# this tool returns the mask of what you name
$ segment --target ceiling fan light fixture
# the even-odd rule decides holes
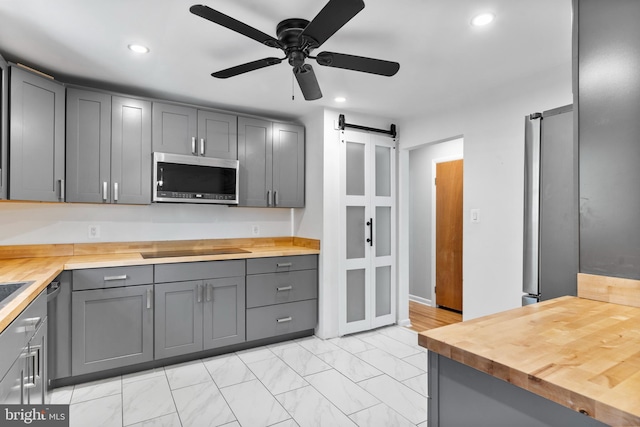
[[[133,52],[142,54],[147,53],[150,51],[149,48],[143,45],[137,44],[129,44],[128,47]]]
[[[477,27],[485,26],[489,24],[494,21],[495,17],[494,13],[490,13],[486,12],[488,13],[482,13],[477,15],[473,17],[471,21],[471,25]]]

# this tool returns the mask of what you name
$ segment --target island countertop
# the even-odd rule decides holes
[[[613,426],[640,426],[640,308],[575,297],[562,297],[551,300],[419,333],[419,344],[429,350],[505,381]]]
[[[294,237],[278,237],[274,238],[220,239],[185,241],[133,242],[117,243],[32,245],[16,246],[0,246],[0,283],[29,281],[34,282],[21,292],[5,306],[0,308],[0,333],[47,287],[62,271],[88,268],[159,264],[185,262],[208,261],[319,254],[320,241]],[[144,258],[141,253],[186,250],[201,250],[207,248],[215,249],[226,248],[237,248],[247,252],[213,255],[180,256]]]

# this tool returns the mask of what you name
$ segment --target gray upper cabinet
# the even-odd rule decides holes
[[[304,127],[290,124],[273,123],[273,204],[277,207],[304,207],[305,169],[305,144]]]
[[[7,199],[7,193],[8,184],[7,175],[7,157],[8,135],[8,111],[9,106],[8,102],[9,98],[9,74],[7,62],[0,55],[0,199]]]
[[[231,159],[237,159],[237,116],[225,114],[178,105],[155,102],[153,106],[153,151],[178,154]]]
[[[289,124],[273,123],[268,121],[250,118],[240,117],[238,121],[238,158],[240,162],[240,206],[273,207],[304,207],[304,154],[305,144],[303,127]]]
[[[151,200],[151,104],[147,101],[116,96],[105,93],[73,88],[67,90],[67,201],[76,202],[141,204],[149,204]]]
[[[24,70],[13,65],[10,69],[11,76],[10,89],[10,133],[9,137],[10,167],[10,179],[9,198],[15,200],[28,200],[53,202],[64,201],[65,143],[65,88],[57,82]]]

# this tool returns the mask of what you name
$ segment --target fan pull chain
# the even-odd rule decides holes
[[[295,99],[294,92],[294,77],[293,73],[291,73],[291,77],[292,87],[291,85],[292,93],[292,101],[296,100]]]

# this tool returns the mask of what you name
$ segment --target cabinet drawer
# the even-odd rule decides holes
[[[245,260],[233,260],[231,261],[211,261],[165,264],[155,265],[155,283],[197,280],[231,277],[245,276]]]
[[[260,274],[247,276],[247,308],[277,304],[317,298],[318,278],[318,274],[317,270],[302,270],[293,272]]]
[[[317,321],[317,299],[290,303],[247,309],[246,313],[247,341],[281,335],[315,328]]]
[[[0,335],[0,380],[14,362],[45,319],[47,314],[46,289],[36,299],[30,303],[20,315],[10,323]]]
[[[72,277],[73,291],[108,288],[147,284],[153,283],[153,265],[141,266],[117,267],[88,269],[74,270]]]
[[[318,264],[317,255],[302,255],[298,256],[275,257],[248,259],[247,262],[247,275],[253,274],[268,273],[292,271],[298,270],[317,269]]]

